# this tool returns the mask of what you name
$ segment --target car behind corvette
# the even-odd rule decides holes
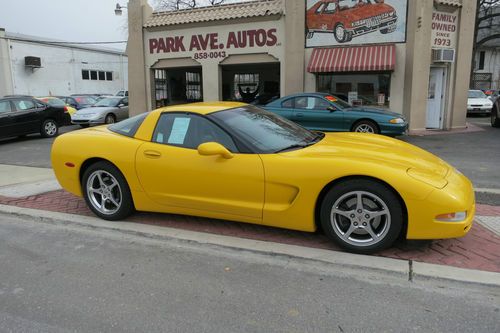
[[[349,133],[324,134],[310,131],[280,116],[253,106],[240,103],[219,102],[179,105],[155,110],[109,126],[103,126],[67,133],[57,138],[52,149],[52,164],[58,180],[67,191],[84,197],[91,210],[103,219],[122,220],[135,210],[193,215],[238,221],[311,232],[321,228],[331,239],[350,251],[368,253],[388,247],[401,235],[409,239],[427,239],[461,237],[470,230],[475,212],[474,193],[470,181],[448,164],[428,152],[401,141],[373,134]]]

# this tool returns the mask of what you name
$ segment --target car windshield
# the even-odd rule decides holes
[[[338,106],[339,106],[342,108],[351,108],[352,106],[348,103],[341,99],[335,96],[329,95],[324,98],[331,102],[332,102]]]
[[[95,103],[95,99],[91,97],[83,96],[78,96],[80,97],[75,97],[75,99],[78,103],[83,104],[88,104],[90,105]]]
[[[468,94],[468,98],[487,98],[487,97],[482,91],[476,90],[470,90]]]
[[[98,102],[93,105],[96,107],[116,107],[119,103],[121,100],[121,98],[105,98],[98,101]]]
[[[275,153],[293,149],[299,149],[314,144],[325,135],[312,132],[282,117],[254,106],[249,105],[244,107],[228,110],[216,112],[209,116],[229,131],[234,133],[238,137],[246,144],[254,148],[257,153]]]

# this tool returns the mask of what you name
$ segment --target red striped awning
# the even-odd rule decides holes
[[[307,71],[312,73],[333,72],[373,71],[390,71],[395,69],[395,44],[390,45],[361,46],[351,47],[321,48],[315,48],[312,53],[307,69]]]

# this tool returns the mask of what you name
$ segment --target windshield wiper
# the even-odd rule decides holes
[[[299,149],[307,147],[312,145],[316,143],[316,141],[312,141],[312,142],[300,144],[294,144],[284,148],[278,150],[273,153],[278,153],[283,152],[294,149]]]

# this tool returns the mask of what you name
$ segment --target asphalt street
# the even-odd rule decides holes
[[[11,217],[0,220],[0,326],[3,332],[274,332],[360,332],[383,331],[500,332],[500,295],[498,291],[454,287],[452,283],[420,285],[362,271],[353,276],[331,269],[324,263],[320,264],[291,258],[271,256],[177,241],[154,240],[139,236],[71,226],[55,225]]]

